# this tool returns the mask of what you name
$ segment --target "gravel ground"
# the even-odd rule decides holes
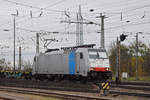
[[[0,91],[0,97],[5,98],[6,98],[14,100],[62,100],[60,99],[52,98],[39,96],[33,95],[22,94],[18,93],[8,92]],[[0,98],[0,100],[1,100],[1,99]]]
[[[136,93],[134,92],[139,93],[150,93],[150,91],[138,90],[130,89],[120,88],[114,87],[110,89],[115,90],[126,92],[131,92]]]
[[[9,98],[13,99],[14,100],[62,100],[60,99],[52,98],[39,96],[33,95],[22,94],[18,93],[8,92],[4,92],[0,91],[0,97]],[[107,96],[109,98],[113,98],[115,100],[150,100],[150,98],[135,97],[131,96],[123,96],[119,95],[115,94],[117,95],[113,94],[114,95],[109,94],[111,95]],[[99,96],[99,94],[97,93],[90,93],[76,92],[69,92],[71,94],[82,95],[86,95],[91,96],[89,95],[94,96]],[[46,90],[42,89],[32,89],[34,90],[41,91],[45,92],[43,91],[48,92],[49,91],[49,92],[53,91],[54,92],[60,92],[61,94],[62,91]],[[69,93],[67,92],[69,91],[64,91],[62,92],[65,93]]]
[[[113,98],[116,98],[120,100],[150,100],[150,98],[137,97],[131,96],[123,96],[119,95],[121,96],[112,95]]]

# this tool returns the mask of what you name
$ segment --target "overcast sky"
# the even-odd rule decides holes
[[[38,31],[42,30],[44,31],[54,32],[56,31],[61,33],[57,34],[53,34],[46,36],[42,36],[41,39],[55,38],[60,41],[56,42],[52,42],[49,46],[49,48],[57,48],[67,46],[72,46],[76,44],[76,38],[74,33],[76,32],[76,24],[61,23],[59,22],[66,20],[76,21],[76,12],[78,12],[79,6],[81,4],[82,11],[82,15],[85,22],[92,21],[96,23],[100,24],[100,18],[95,18],[102,13],[106,15],[105,22],[105,45],[107,50],[113,41],[116,41],[116,37],[125,32],[125,34],[130,34],[127,32],[133,32],[127,38],[127,40],[122,44],[128,44],[135,40],[135,32],[144,32],[144,35],[139,35],[139,39],[144,42],[148,44],[149,42],[150,35],[148,35],[150,32],[150,0],[0,0],[0,45],[1,49],[0,50],[1,58],[5,58],[9,60],[9,61],[13,61],[13,16],[10,14],[16,14],[18,11],[18,15],[16,18],[16,62],[18,59],[18,46],[21,45],[23,49],[22,50],[22,58],[25,60],[31,60],[35,54],[35,34],[37,33],[32,31]],[[91,43],[95,43],[99,48],[100,44],[100,34],[96,33],[100,30],[100,26],[96,25],[84,25],[84,43],[86,44]],[[40,41],[40,51],[44,51],[43,47],[43,43],[44,42]],[[94,11],[90,13],[90,9],[94,9]],[[8,29],[10,31],[4,31],[4,29]],[[32,12],[32,18],[30,17]],[[69,19],[66,15],[69,15]],[[122,17],[120,16],[122,12]],[[66,34],[69,32],[71,34]],[[8,47],[10,48],[5,48]],[[66,14],[65,13],[66,10]]]

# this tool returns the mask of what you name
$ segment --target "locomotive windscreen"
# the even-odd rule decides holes
[[[89,60],[92,68],[93,67],[111,67],[109,65],[109,61],[106,51],[98,49],[90,49],[88,50],[89,56]]]
[[[101,51],[97,49],[98,50],[88,50],[89,52],[89,58],[92,59],[108,59],[108,58],[105,51]]]

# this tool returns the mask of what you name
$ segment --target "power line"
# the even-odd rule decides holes
[[[63,0],[59,1],[51,5],[44,8],[40,8],[35,6],[32,6],[20,3],[11,1],[9,0],[3,0],[5,1],[16,4],[17,5],[25,6],[28,7],[37,9],[42,10],[43,10],[51,6],[51,7],[63,2],[65,1]],[[63,10],[62,12],[64,12]],[[22,22],[22,21],[21,20],[21,22]]]
[[[112,17],[112,15],[110,18],[108,14],[107,16],[109,17],[107,19],[110,19],[113,20],[111,19],[115,20],[120,18],[121,17],[121,13],[123,14],[123,16],[122,14],[123,18],[126,17],[139,16],[140,16],[141,13],[141,16],[144,12],[146,13],[144,14],[149,14],[149,12],[147,12],[146,10],[144,11],[143,12],[143,13],[140,12],[132,14],[128,14],[122,13],[123,12],[118,13],[118,16],[116,16]],[[106,12],[105,14],[107,14]]]
[[[114,12],[108,12],[108,14],[112,14],[110,13],[115,14],[115,16],[119,14],[120,14],[120,12],[124,13],[128,13],[128,12],[140,9],[147,7],[150,7],[150,4],[147,4],[145,5],[137,7],[135,5],[134,8],[126,10],[127,11]],[[127,6],[126,8],[128,8]],[[111,7],[111,9],[112,9],[112,8]]]
[[[18,5],[31,8],[40,9],[41,11],[42,8],[37,7],[29,5],[28,5],[21,3],[16,2],[8,0],[2,0],[4,1]]]
[[[148,4],[143,6],[132,8],[134,9],[130,9],[123,12],[126,13],[127,13],[127,12],[136,10],[148,7],[150,7],[150,4]]]
[[[47,8],[55,6],[67,0],[61,0],[55,3],[50,5],[43,8],[38,7],[25,4],[12,1],[8,0],[2,0],[4,1],[12,3],[18,5],[27,7],[32,8],[38,9],[38,11],[33,12],[35,13],[39,12],[40,9],[40,11],[44,10],[48,11],[61,12],[65,12],[60,10],[47,9]],[[4,26],[3,25],[11,23],[10,21],[6,23],[1,25],[0,26]],[[22,18],[26,17],[27,16],[23,16]],[[28,18],[27,20],[31,19],[32,18]],[[25,20],[20,20],[22,21],[18,21],[21,22]]]
[[[111,27],[105,28],[105,30],[113,29],[118,28],[123,26],[124,27],[132,26],[137,25],[146,24],[150,23],[150,21],[146,22],[144,22],[131,24],[122,25]]]
[[[131,2],[131,0],[130,0],[130,2],[129,1],[126,1],[126,2],[119,2],[119,3],[118,2],[114,3],[115,2],[107,3],[102,5],[106,5],[110,7],[111,6],[111,8],[109,8],[110,9],[112,10],[113,8],[120,8],[124,5],[128,8],[127,5],[129,6],[129,5],[137,3],[138,0],[134,1],[134,2]],[[98,10],[103,8],[98,8],[94,10]],[[114,7],[113,6],[111,6],[112,4],[115,4]],[[116,4],[120,6],[116,6]],[[123,4],[120,4],[120,3],[123,3]],[[109,4],[111,4],[110,6]],[[107,7],[108,8],[108,7]],[[114,14],[115,14],[115,13]]]
[[[143,19],[147,17],[148,19],[149,16],[148,15],[149,13],[144,11],[143,13],[132,14],[128,15],[124,15],[123,17],[123,21],[120,20],[122,19],[115,19],[117,20],[113,19],[114,20],[110,19],[109,20],[107,19],[106,18],[107,22],[108,25],[109,23],[114,25],[115,23],[112,22],[118,22],[115,24],[122,22],[126,23],[124,22],[128,23],[128,20],[130,22],[134,22],[138,20],[140,20],[137,22],[141,21],[145,20]],[[141,15],[140,16],[140,14],[141,14]],[[120,15],[120,17],[121,17],[121,16]],[[128,17],[129,17],[129,18],[128,19]],[[119,20],[121,21],[118,21]]]
[[[28,8],[34,8],[34,9],[38,9],[38,10],[48,10],[48,11],[56,11],[56,12],[62,12],[61,10],[46,9],[50,7],[56,6],[57,4],[59,4],[67,0],[62,0],[48,6],[44,8],[41,8],[36,6],[32,6],[32,5],[27,5],[28,4],[18,3],[18,2],[10,1],[10,0],[3,0],[4,1],[15,4],[15,5],[20,5],[20,6],[28,7]],[[64,11],[63,12],[64,12]]]
[[[57,2],[46,7],[46,8],[53,7],[67,0],[61,0]]]

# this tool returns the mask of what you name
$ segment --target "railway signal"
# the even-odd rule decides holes
[[[128,35],[121,34],[120,37],[120,41],[117,36],[117,55],[116,68],[116,80],[115,80],[117,84],[120,82],[120,45],[121,41],[124,41]]]
[[[128,35],[121,34],[120,37],[120,41],[124,41]]]

